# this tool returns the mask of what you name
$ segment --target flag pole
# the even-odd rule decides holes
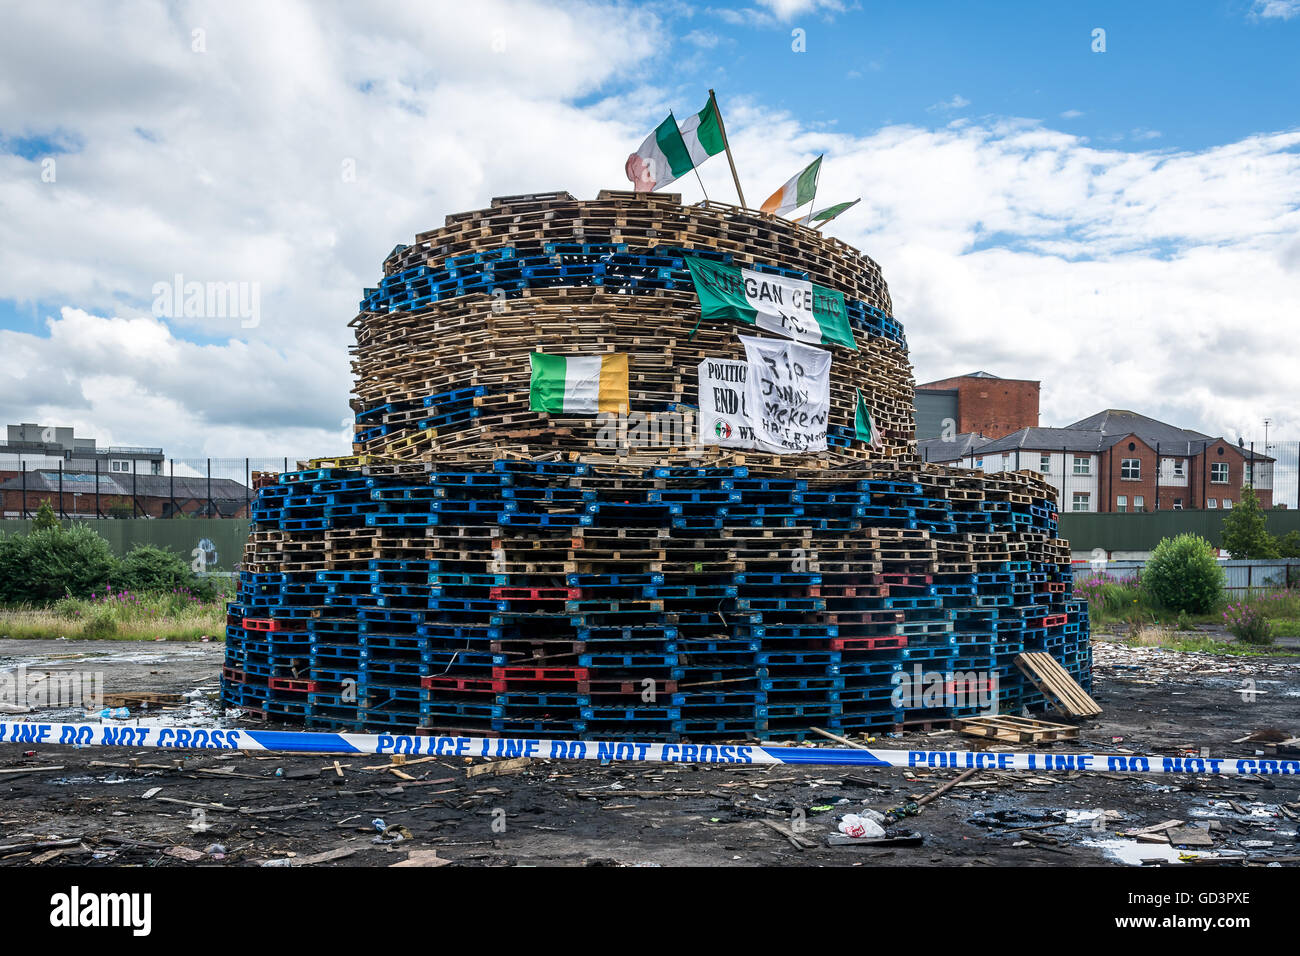
[[[700,185],[706,202],[710,201],[697,167],[692,158],[692,169],[695,174]],[[678,133],[679,139],[683,139],[680,132],[680,128],[676,122],[675,115],[670,109],[670,117],[673,119],[674,125]]]
[[[816,229],[812,222],[812,218],[815,213],[815,199],[820,177],[820,162],[825,157],[823,153],[818,159],[818,163],[817,174],[814,181],[814,189],[810,204],[808,216],[808,227]]]
[[[719,130],[722,137],[730,168],[740,201],[742,209],[747,209],[747,204],[738,177],[720,109],[718,107],[714,90],[709,89],[710,102],[718,118]]]

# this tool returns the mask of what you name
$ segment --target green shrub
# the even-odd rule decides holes
[[[85,618],[83,626],[82,636],[88,639],[105,639],[114,636],[118,630],[117,619],[113,608],[105,606],[97,609]]]
[[[1226,628],[1241,642],[1253,644],[1267,644],[1272,642],[1272,628],[1271,623],[1257,603],[1247,601],[1229,605],[1223,616]]]
[[[67,530],[57,527],[7,538],[0,542],[0,600],[8,603],[25,602],[43,604],[66,595],[84,597],[103,587],[115,569],[116,563],[107,542],[93,530],[84,525],[74,525]]]
[[[35,514],[31,530],[38,531],[53,529],[61,527],[59,522],[48,499],[44,499],[40,504]]]
[[[1182,611],[1192,614],[1203,614],[1211,611],[1221,602],[1225,576],[1208,542],[1196,535],[1184,534],[1176,537],[1163,539],[1155,549],[1143,572],[1142,585],[1160,605],[1172,611]]]
[[[196,584],[195,576],[182,558],[173,552],[150,545],[141,545],[134,548],[122,559],[114,576],[114,582],[118,587],[133,591],[170,591],[182,588],[191,588]]]

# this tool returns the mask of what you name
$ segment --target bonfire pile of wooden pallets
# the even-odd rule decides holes
[[[226,703],[263,716],[332,727],[667,740],[804,736],[812,726],[851,734],[1045,706],[1048,698],[1015,663],[1023,653],[1046,653],[1086,690],[1091,670],[1086,607],[1072,597],[1068,546],[1058,538],[1054,489],[1035,473],[989,475],[922,464],[914,457],[913,387],[904,338],[876,263],[842,243],[791,223],[721,205],[682,207],[673,196],[608,193],[585,203],[563,193],[502,199],[394,250],[357,316],[355,455],[309,462],[259,489],[236,602],[230,604],[223,693]],[[630,409],[646,418],[679,420],[695,401],[696,367],[704,357],[742,358],[734,324],[700,321],[699,305],[681,261],[685,255],[727,256],[736,264],[796,273],[845,294],[858,349],[832,345],[832,417],[827,452],[790,457],[706,446],[670,429],[640,444],[603,442],[592,416],[549,416],[529,411],[529,352],[628,354]],[[856,441],[851,430],[858,389],[883,433],[883,448]]]

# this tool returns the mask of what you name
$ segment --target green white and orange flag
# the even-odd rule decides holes
[[[625,166],[625,173],[637,192],[647,192],[668,185],[725,148],[715,101],[711,97],[704,109],[688,118],[679,125],[671,113],[646,139],[638,150],[629,156]]]
[[[848,202],[840,203],[795,220],[799,224],[804,225],[823,224],[832,220],[859,202],[861,198]]]
[[[628,358],[627,354],[575,355],[563,356],[531,352],[530,357],[530,411],[561,415],[612,413],[627,413],[629,409],[629,385]]]
[[[815,195],[822,157],[818,158],[769,197],[761,206],[761,212],[777,215],[783,215],[812,201]]]

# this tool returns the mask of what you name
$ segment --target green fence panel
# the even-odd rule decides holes
[[[1221,533],[1224,516],[1230,513],[1220,509],[1208,510],[1190,510],[1131,513],[1061,513],[1059,525],[1060,535],[1068,540],[1073,551],[1088,551],[1098,548],[1107,551],[1152,551],[1161,539],[1184,533],[1195,533],[1217,547],[1221,545]],[[1265,510],[1267,531],[1279,536],[1300,528],[1300,510]]]
[[[120,519],[80,519],[76,522],[90,526],[106,539],[114,553],[121,556],[137,545],[152,545],[170,550],[193,563],[201,549],[204,557],[204,571],[232,572],[235,564],[242,559],[243,548],[248,535],[249,523],[243,519],[199,518],[167,519],[124,518]],[[31,519],[0,519],[0,534],[26,533],[31,527]],[[65,528],[74,522],[62,521]]]

